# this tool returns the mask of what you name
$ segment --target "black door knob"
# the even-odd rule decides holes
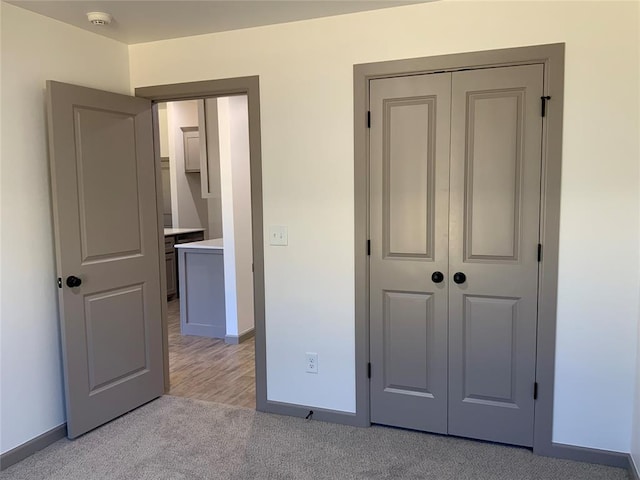
[[[71,288],[79,287],[82,283],[81,279],[75,276],[72,275],[66,278],[66,285]]]
[[[454,282],[457,284],[461,284],[465,282],[466,280],[466,276],[464,273],[460,272],[456,272],[453,277]]]
[[[437,271],[432,274],[431,278],[434,283],[440,283],[444,280],[444,276],[441,272]]]

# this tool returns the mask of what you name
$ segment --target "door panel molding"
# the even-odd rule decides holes
[[[367,241],[369,237],[369,132],[367,121],[370,80],[409,75],[508,66],[542,64],[544,68],[544,95],[551,96],[546,116],[542,122],[542,154],[540,224],[540,243],[544,245],[545,257],[539,265],[536,379],[539,385],[538,398],[535,404],[534,439],[534,453],[562,457],[564,452],[552,441],[558,259],[562,142],[562,113],[564,82],[564,43],[437,56],[357,65],[354,66],[354,140],[355,298],[356,358],[356,420],[359,425],[370,425],[369,380],[367,376],[367,365],[369,361],[369,257],[367,253]],[[513,260],[494,258],[490,262],[513,262]],[[472,262],[485,262],[483,258],[468,258]],[[526,254],[516,251],[515,255]]]
[[[145,345],[150,341],[145,325],[144,302],[144,283],[91,293],[84,298],[85,307],[85,326],[87,341],[89,388],[89,395],[93,395],[125,380],[148,370],[149,362],[149,352]],[[120,351],[118,357],[110,359],[108,354],[113,351]],[[113,335],[120,329],[128,331],[126,336]],[[131,318],[128,312],[136,311],[138,318]],[[109,315],[100,315],[107,311]],[[102,304],[100,309],[95,306]]]
[[[467,110],[468,146],[465,158],[465,196],[463,261],[485,260],[496,261],[517,261],[520,243],[520,230],[519,226],[520,214],[521,179],[523,122],[522,118],[524,89],[509,89],[501,92],[470,92],[467,96]],[[499,142],[492,142],[488,145],[479,145],[475,138],[484,136],[482,131],[487,129],[493,121],[503,124],[495,115],[496,106],[492,118],[479,118],[483,109],[479,102],[487,103],[491,100],[503,100],[506,99],[515,100],[515,105],[503,105],[501,109],[503,114],[511,113],[515,121],[515,132],[502,132],[514,138],[513,155],[499,155],[506,152],[495,152]],[[512,210],[505,212],[499,212],[494,208],[489,211],[476,212],[482,207],[476,205],[477,194],[497,196],[504,191],[504,197],[512,198]],[[493,171],[491,177],[477,178],[475,166],[477,160],[485,160],[490,156],[495,159],[508,157],[516,159],[512,165],[505,164],[501,170]],[[497,250],[489,244],[489,234],[494,243],[501,243]],[[472,222],[477,213],[483,218],[483,222]],[[480,133],[475,127],[479,124]],[[510,106],[512,111],[506,111]],[[497,205],[502,202],[493,202]]]
[[[383,304],[384,353],[385,357],[383,376],[383,385],[384,391],[393,391],[397,393],[435,398],[430,388],[428,361],[430,346],[428,340],[433,329],[433,319],[434,313],[433,294],[424,292],[402,292],[385,290]],[[406,315],[413,315],[412,329],[393,321],[394,315],[399,309]],[[423,361],[419,366],[424,368],[410,370],[406,368],[406,358],[410,356],[414,359],[417,352]],[[400,344],[402,348],[398,349],[393,348],[395,343]]]
[[[493,297],[473,295],[463,295],[464,300],[463,337],[463,402],[500,404],[502,406],[517,408],[515,397],[516,346],[515,341],[516,324],[518,315],[517,304],[520,299],[516,298]],[[500,346],[505,345],[508,339],[510,348],[477,351],[474,347],[474,343],[488,343],[491,339],[484,338],[490,332],[492,337],[500,336],[505,342],[499,342]],[[487,305],[493,303],[494,308],[491,313],[495,315],[492,319],[490,315],[482,315]],[[478,324],[492,322],[491,328],[478,331]],[[501,318],[496,314],[496,305],[500,305],[499,311]],[[473,381],[478,378],[482,378],[482,384]],[[486,385],[487,378],[491,381],[492,385]]]
[[[434,196],[435,178],[435,118],[436,100],[435,96],[425,96],[400,99],[383,99],[383,142],[384,146],[383,157],[383,230],[385,234],[383,249],[385,257],[401,257],[433,261],[435,208]],[[394,164],[403,164],[404,157],[402,148],[408,138],[415,138],[414,132],[421,130],[427,132],[422,159],[425,161],[418,172],[407,169],[392,168],[390,159],[393,153],[399,151]],[[423,199],[424,211],[416,211],[408,207],[409,201],[415,199],[415,189],[406,188],[407,183],[420,188],[420,178],[426,175],[427,179],[426,191],[419,192]],[[399,119],[393,121],[393,114],[396,109],[396,117],[402,115],[400,111],[403,106],[407,109],[404,123]],[[412,235],[399,235],[408,228],[412,230]],[[421,118],[417,107],[426,107]],[[399,122],[403,128],[397,128]]]

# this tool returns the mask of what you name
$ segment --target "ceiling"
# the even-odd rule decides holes
[[[94,1],[76,0],[4,0],[8,3],[128,44],[139,43],[288,22],[426,2],[431,0],[242,0],[137,0],[133,1],[119,0]],[[104,26],[93,26],[87,21],[86,13],[94,11],[108,12],[113,16],[112,24]]]

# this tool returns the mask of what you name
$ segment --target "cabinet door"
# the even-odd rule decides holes
[[[224,258],[222,250],[216,250],[189,248],[178,248],[178,254],[180,275],[179,280],[182,291],[180,298],[180,310],[181,334],[225,339],[226,334],[226,320],[224,274]]]
[[[185,172],[189,173],[194,172],[200,172],[200,150],[199,129],[196,125],[195,127],[181,127],[183,134],[184,162]]]
[[[176,275],[176,267],[175,252],[169,252],[165,254],[166,264],[167,293],[167,296],[171,296],[177,294]]]

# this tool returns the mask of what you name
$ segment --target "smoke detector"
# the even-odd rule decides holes
[[[104,12],[90,12],[86,14],[90,23],[97,26],[107,25],[111,23],[113,17],[109,14]]]

